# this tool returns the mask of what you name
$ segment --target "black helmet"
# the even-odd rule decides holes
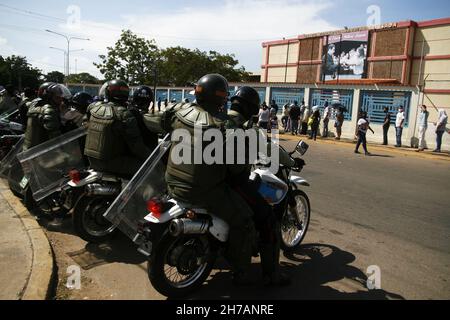
[[[205,110],[214,111],[218,111],[220,107],[224,106],[227,100],[228,92],[228,81],[222,75],[218,74],[209,74],[202,77],[198,82],[195,89],[195,94],[198,104],[202,106]]]
[[[75,109],[82,113],[85,113],[87,108],[93,101],[93,100],[92,96],[85,92],[79,92],[72,96],[71,103]]]
[[[105,98],[109,101],[125,102],[128,100],[129,96],[129,87],[128,85],[125,81],[117,79],[115,80],[108,81],[105,90]]]
[[[244,103],[244,107],[241,111],[246,118],[249,119],[253,116],[259,114],[260,98],[258,93],[253,87],[243,86],[237,90],[235,94],[231,97],[230,101],[237,100]]]
[[[153,92],[151,88],[143,85],[136,88],[133,93],[132,102],[134,106],[140,109],[148,109],[150,102],[152,102],[154,98]]]
[[[55,83],[53,82],[45,82],[39,87],[38,92],[38,97],[42,99],[48,98],[47,97],[47,90],[48,90],[50,86],[55,85]]]

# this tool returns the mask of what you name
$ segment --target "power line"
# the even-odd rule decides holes
[[[199,41],[220,42],[224,41],[235,42],[253,42],[270,41],[266,38],[254,39],[214,39],[181,37],[177,36],[169,35],[153,34],[138,32],[133,32],[136,34],[141,36],[145,36],[153,38],[168,38],[184,40],[195,41]],[[25,10],[19,8],[6,5],[0,3],[0,7],[4,7],[15,11],[11,13],[23,14],[24,13],[28,15],[43,19],[52,20],[62,22],[67,21],[64,19],[39,13],[33,11]],[[105,26],[100,26],[93,23],[87,22],[83,23],[93,28],[115,31],[120,32],[124,29],[128,28],[117,28]]]

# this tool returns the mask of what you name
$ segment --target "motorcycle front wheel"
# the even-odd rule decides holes
[[[91,197],[84,195],[77,201],[74,209],[73,218],[73,224],[76,234],[85,241],[93,243],[101,243],[107,241],[114,235],[116,228],[113,224],[103,217],[103,215],[109,207],[114,199],[110,197]]]
[[[190,235],[174,237],[166,232],[154,250],[148,263],[148,273],[149,279],[152,285],[158,292],[167,297],[174,298],[179,298],[184,297],[196,290],[202,285],[209,275],[215,262],[215,255],[212,251],[210,242],[207,236],[201,235]]]
[[[291,195],[290,195],[295,202],[295,207],[287,206],[282,216],[281,221],[280,234],[281,232],[281,250],[288,252],[294,250],[301,244],[306,234],[309,225],[310,217],[310,202],[308,196],[302,190],[294,190]]]

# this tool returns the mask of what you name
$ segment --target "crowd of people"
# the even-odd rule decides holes
[[[316,141],[317,136],[327,137],[329,133],[328,125],[334,109],[326,101],[322,114],[318,106],[308,107],[303,100],[299,107],[297,100],[292,103],[286,103],[282,109],[281,124],[285,133],[290,133],[293,135],[309,135],[309,139]],[[259,127],[269,130],[272,129],[279,129],[279,122],[278,115],[279,107],[273,99],[269,109],[264,101],[261,106],[257,121]],[[342,127],[344,120],[345,107],[341,106],[337,106],[334,111],[335,116],[336,140],[340,140],[342,133]],[[321,134],[319,131],[321,121],[323,124],[323,130]]]
[[[292,103],[287,103],[283,106],[281,114],[281,123],[284,133],[290,133],[293,135],[304,135],[316,142],[317,136],[325,137],[329,137],[329,123],[332,118],[336,121],[334,122],[335,134],[335,140],[340,140],[342,135],[342,127],[345,119],[343,113],[347,110],[342,105],[337,104],[330,106],[327,100],[324,104],[323,110],[321,113],[319,106],[308,107],[303,100],[299,107],[297,100]],[[273,99],[270,107],[263,101],[256,121],[260,128],[270,130],[279,128],[278,113],[279,107]],[[366,135],[368,130],[375,133],[370,126],[370,122],[367,112],[361,111],[358,116],[355,137],[357,145],[354,153],[359,153],[359,146],[362,144],[366,155],[371,155],[367,150],[367,142]],[[443,109],[438,109],[438,114],[437,121],[432,124],[435,126],[436,142],[436,147],[432,152],[441,152],[442,138],[445,132],[450,132],[446,127],[448,120],[447,112]],[[417,153],[423,151],[427,148],[425,139],[425,135],[428,128],[428,115],[427,106],[422,105],[419,116],[418,145]],[[396,142],[395,147],[400,148],[402,144],[403,129],[405,125],[405,110],[403,106],[399,106],[398,111],[395,115],[395,123]],[[382,124],[383,134],[383,141],[382,145],[388,145],[388,136],[391,125],[392,115],[388,107],[384,107],[384,120]],[[319,132],[319,128],[322,123],[322,132]]]

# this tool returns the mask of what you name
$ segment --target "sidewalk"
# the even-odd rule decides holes
[[[404,146],[398,148],[389,145],[385,146],[380,144],[368,142],[367,144],[369,152],[378,151],[388,152],[400,154],[407,156],[413,156],[421,158],[432,159],[437,160],[450,161],[450,152],[435,153],[430,150],[426,150],[421,152],[415,152],[418,149]],[[356,140],[347,139],[341,138],[341,140],[336,140],[330,137],[328,138],[324,138],[318,137],[315,142],[318,143],[332,144],[355,148]],[[295,141],[303,140],[308,143],[314,143],[314,141],[309,139],[309,135],[298,135],[294,136],[289,133],[285,134],[280,132],[280,139]],[[361,145],[360,152],[363,152]]]
[[[53,272],[53,257],[50,245],[47,238],[38,223],[29,213],[19,200],[11,192],[3,180],[0,180],[0,292],[0,300],[42,300],[47,298],[50,290]]]

